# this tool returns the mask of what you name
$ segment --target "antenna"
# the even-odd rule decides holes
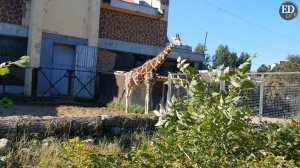
[[[206,48],[206,44],[207,40],[208,32],[206,32],[205,40],[204,45],[204,52],[203,50],[204,53],[203,54],[205,55]]]

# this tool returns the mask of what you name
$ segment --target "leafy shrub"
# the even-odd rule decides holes
[[[59,166],[62,167],[73,167],[77,168],[86,167],[91,167],[98,168],[110,166],[117,166],[117,164],[112,156],[106,156],[100,155],[95,146],[91,145],[89,140],[85,141],[80,141],[79,138],[74,138],[76,139],[71,139],[67,141],[62,143],[62,157],[64,160],[63,165]]]
[[[216,72],[209,73],[213,81],[210,85],[202,78],[196,69],[188,66],[184,60],[179,59],[179,68],[181,72],[187,76],[191,80],[183,80],[175,84],[187,90],[188,96],[183,98],[177,98],[173,97],[169,107],[155,112],[159,117],[159,121],[156,126],[160,126],[156,136],[151,143],[147,143],[139,150],[133,150],[128,157],[129,162],[123,166],[132,167],[133,164],[136,167],[293,167],[300,166],[300,127],[292,124],[288,125],[271,124],[265,123],[260,125],[256,125],[251,122],[254,109],[250,108],[246,101],[250,98],[240,96],[242,92],[252,89],[255,86],[248,75],[247,76],[249,60],[236,69],[231,69],[220,66]],[[227,90],[219,90],[219,82],[221,79],[230,83]]]
[[[43,139],[38,135],[29,137],[25,135],[20,137],[16,137],[14,141],[10,144],[9,148],[0,155],[0,167],[11,167],[15,168],[28,167],[51,167],[52,168],[61,167],[121,167],[121,163],[127,161],[124,153],[129,152],[131,148],[139,149],[142,143],[149,142],[152,138],[152,134],[150,134],[144,130],[136,130],[134,133],[123,134],[119,137],[114,139],[102,137],[97,137],[96,140],[88,138],[83,140],[78,138],[68,139],[70,137],[50,137]]]
[[[76,168],[83,167],[104,167],[111,166],[116,167],[116,165],[121,164],[117,160],[117,155],[122,153],[121,145],[117,142],[112,142],[104,140],[96,144],[91,139],[85,140],[81,140],[77,138],[67,140],[59,139],[52,137],[48,138],[44,140],[33,139],[29,139],[25,136],[13,143],[9,150],[3,157],[0,157],[0,167],[12,167],[16,168],[20,167],[72,167]]]
[[[182,73],[188,76],[190,80],[188,81],[183,80],[176,83],[179,87],[183,87],[188,93],[188,97],[178,98],[173,97],[170,106],[154,112],[159,118],[157,125],[159,128],[155,136],[148,139],[143,139],[147,136],[141,134],[134,138],[135,140],[142,139],[139,144],[133,146],[129,154],[123,155],[121,151],[117,150],[101,150],[102,148],[113,147],[109,145],[95,145],[90,141],[82,141],[78,138],[72,139],[61,143],[53,143],[47,148],[41,146],[41,142],[31,142],[29,146],[24,145],[21,147],[28,147],[31,151],[29,155],[10,155],[7,160],[13,160],[14,156],[21,157],[25,157],[18,162],[10,161],[17,167],[23,167],[39,165],[38,167],[75,167],[171,167],[300,167],[300,126],[293,124],[284,125],[276,124],[262,123],[258,125],[252,123],[253,111],[247,103],[248,98],[240,96],[242,92],[253,88],[254,85],[248,76],[246,68],[250,61],[243,64],[237,69],[232,69],[220,67],[217,72],[210,74],[214,81],[208,85],[201,77],[196,70],[188,66],[185,61],[179,59],[179,67]],[[219,90],[219,80],[224,80],[230,82],[230,86],[225,90]],[[110,104],[111,108],[120,108],[119,104]],[[54,149],[49,152],[44,152],[51,148]],[[5,162],[0,163],[1,167]]]
[[[9,74],[10,72],[9,67],[12,65],[18,66],[23,68],[28,64],[30,59],[29,56],[22,56],[20,59],[14,62],[5,62],[0,64],[0,76],[4,76]],[[6,97],[5,97],[1,99],[0,100],[0,106],[4,107],[8,107],[13,105],[13,101],[10,99]]]
[[[133,113],[139,114],[143,114],[144,112],[144,107],[143,107],[139,105],[133,105],[129,106],[129,111]]]

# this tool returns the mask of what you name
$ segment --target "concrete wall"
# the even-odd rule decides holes
[[[39,67],[40,65],[41,44],[42,38],[42,31],[43,15],[45,0],[31,0],[30,9],[35,9],[30,11],[30,20],[28,34],[28,47],[27,52],[30,57],[30,61],[29,66],[32,67]],[[25,77],[25,81],[24,94],[28,96],[31,95],[32,74],[31,70],[27,69],[26,70]]]
[[[21,26],[12,24],[2,23],[0,21],[0,34],[3,35],[13,36],[20,37],[28,37],[28,27],[26,26]]]
[[[164,47],[155,46],[140,44],[115,40],[107,39],[100,38],[99,42],[99,46],[100,48],[112,50],[125,52],[130,53],[140,54],[154,56],[158,55],[163,49]],[[205,60],[204,55],[198,54],[191,52],[178,49],[173,49],[167,58],[172,59],[176,59],[180,56],[182,58],[192,62],[202,62]],[[101,55],[101,50],[100,53]]]
[[[106,104],[110,102],[120,103],[121,104],[125,104],[124,87],[125,89],[125,75],[121,73],[101,73],[100,78],[100,80],[107,81],[105,82],[99,82],[98,85],[99,89],[99,93],[101,93],[99,96],[99,102],[102,104]],[[157,80],[156,81],[154,85],[152,93],[153,108],[156,109],[159,105],[159,103],[165,103],[165,99],[164,95],[166,95],[166,89],[167,88],[163,87],[165,81],[161,81]],[[136,88],[132,93],[129,99],[129,105],[139,105],[144,106],[145,96],[145,88]],[[162,92],[164,91],[165,93]]]
[[[44,14],[43,25],[43,30],[44,32],[74,37],[86,39],[88,38],[88,32],[87,34],[88,26],[87,28],[89,12],[89,3],[85,0],[45,0]]]

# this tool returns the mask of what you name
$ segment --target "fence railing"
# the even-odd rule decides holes
[[[32,68],[32,96],[38,97],[53,96],[66,96],[70,98],[77,98],[75,97],[84,98],[95,98],[96,93],[97,89],[96,85],[98,80],[100,76],[100,72],[89,71],[77,70],[64,69],[52,68],[44,68],[38,67],[40,68]]]
[[[38,67],[40,68],[27,68],[26,71],[32,71],[32,96],[37,97],[63,97],[74,98],[103,99],[103,102],[115,101],[122,102],[124,98],[124,76],[112,73],[91,71],[76,70]],[[252,98],[248,102],[250,106],[256,109],[255,113],[259,116],[260,122],[267,118],[294,119],[300,119],[300,72],[278,72],[276,73],[251,73],[249,74],[255,84],[255,88],[242,94]],[[0,92],[4,93],[9,89],[14,90],[19,89],[24,86],[25,74],[25,69],[17,69],[9,76],[0,77]],[[187,95],[184,89],[180,88],[176,88],[174,84],[172,84],[172,80],[180,78],[184,79],[187,77],[176,74],[169,74],[168,81],[167,96],[166,100],[171,100],[172,96],[182,97]],[[157,82],[157,84],[153,91],[153,98],[156,104],[166,102],[164,98],[165,87],[163,86],[163,82]],[[141,91],[136,93],[137,96],[133,96],[134,99],[143,99],[143,92]],[[226,89],[225,83],[223,80],[220,89]]]
[[[88,71],[80,70],[64,69],[40,67],[38,68],[30,68],[22,69],[21,78],[11,78],[10,82],[3,77],[0,77],[0,81],[5,80],[0,85],[3,89],[0,88],[0,93],[16,93],[11,91],[11,90],[15,91],[17,86],[19,93],[24,93],[24,89],[25,71],[31,74],[32,78],[31,93],[32,97],[37,98],[50,97],[52,101],[54,97],[59,103],[63,102],[68,103],[77,103],[73,100],[84,100],[79,98],[98,100],[96,101],[91,101],[97,104],[94,105],[104,105],[110,102],[114,102],[124,104],[125,102],[125,75],[121,72]],[[159,108],[159,103],[164,104],[165,100],[166,90],[162,81],[157,80],[153,88],[152,100],[154,108]],[[144,106],[145,89],[139,88],[140,89],[135,89],[131,95],[131,104]],[[41,99],[33,99],[37,101]],[[64,99],[57,99],[62,98]]]
[[[299,119],[300,115],[300,72],[278,72],[276,73],[254,73],[250,74],[252,78],[256,85],[256,88],[248,95],[252,97],[254,107],[258,107],[259,115],[261,122],[264,117],[271,118],[295,119]]]
[[[275,73],[251,73],[249,74],[255,84],[255,88],[242,94],[251,98],[248,102],[250,106],[256,109],[254,113],[258,115],[260,123],[266,119],[300,119],[300,72],[277,72]],[[186,96],[186,93],[183,88],[176,88],[172,81],[174,79],[178,78],[178,74],[169,74],[168,91],[168,96],[167,100],[170,101],[172,96],[181,97]],[[224,88],[224,81],[220,81],[220,89]]]

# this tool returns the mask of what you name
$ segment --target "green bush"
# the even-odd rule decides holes
[[[187,91],[188,96],[180,99],[173,97],[169,108],[154,112],[159,116],[159,121],[156,126],[160,126],[156,136],[151,143],[147,143],[139,150],[133,150],[128,157],[128,164],[122,166],[133,167],[300,167],[300,128],[296,125],[288,125],[270,124],[266,123],[259,125],[253,124],[251,121],[254,109],[250,108],[247,103],[248,97],[242,97],[241,93],[253,88],[255,86],[248,75],[247,75],[249,60],[236,69],[230,69],[222,66],[218,68],[217,72],[210,72],[213,82],[209,84],[200,76],[197,70],[188,66],[184,60],[178,59],[179,64],[178,67],[183,74],[187,75],[190,80],[176,82],[176,85],[183,88]],[[222,80],[230,82],[228,89],[224,90],[219,90],[219,81]]]
[[[131,113],[140,114],[144,114],[144,107],[139,105],[132,105],[128,107],[128,111]],[[113,102],[111,102],[106,105],[108,108],[115,109],[122,111],[125,111],[125,105]]]
[[[182,73],[189,77],[188,81],[185,80],[176,82],[179,87],[183,87],[189,95],[180,99],[173,97],[169,107],[155,112],[159,119],[158,125],[159,129],[154,137],[148,138],[142,134],[131,138],[140,142],[136,145],[130,144],[132,147],[128,154],[124,154],[121,150],[110,145],[95,145],[90,141],[82,141],[77,138],[65,141],[61,143],[52,143],[45,148],[40,142],[33,141],[26,145],[19,145],[17,152],[10,154],[4,161],[0,161],[0,165],[14,165],[14,167],[26,167],[39,165],[36,167],[128,167],[132,168],[139,167],[267,167],[300,167],[300,127],[294,124],[282,125],[278,124],[262,123],[258,125],[252,123],[253,110],[247,103],[248,97],[244,97],[240,96],[242,92],[252,89],[254,85],[247,74],[247,66],[250,60],[236,69],[232,69],[220,67],[217,72],[211,73],[213,79],[212,83],[208,84],[202,79],[197,70],[190,67],[184,61],[179,59],[179,67]],[[230,86],[225,90],[219,90],[219,80],[224,80],[230,82]],[[124,106],[114,103],[110,103],[107,107],[112,108],[120,109]],[[25,155],[21,149],[30,148],[30,152]]]
[[[29,56],[22,56],[20,59],[14,62],[5,62],[0,64],[0,76],[4,76],[10,74],[10,72],[9,67],[13,65],[18,66],[24,68],[28,64],[30,60]],[[6,97],[3,97],[5,98],[0,99],[0,106],[3,107],[8,107],[13,105],[13,101],[10,99]]]
[[[62,143],[62,150],[61,154],[64,161],[62,165],[58,166],[61,167],[71,167],[76,168],[87,167],[100,168],[104,167],[111,166],[117,167],[117,163],[113,157],[108,155],[101,155],[95,146],[91,145],[88,140],[86,141],[80,141],[79,138],[74,138],[76,139],[71,139],[67,141]]]

